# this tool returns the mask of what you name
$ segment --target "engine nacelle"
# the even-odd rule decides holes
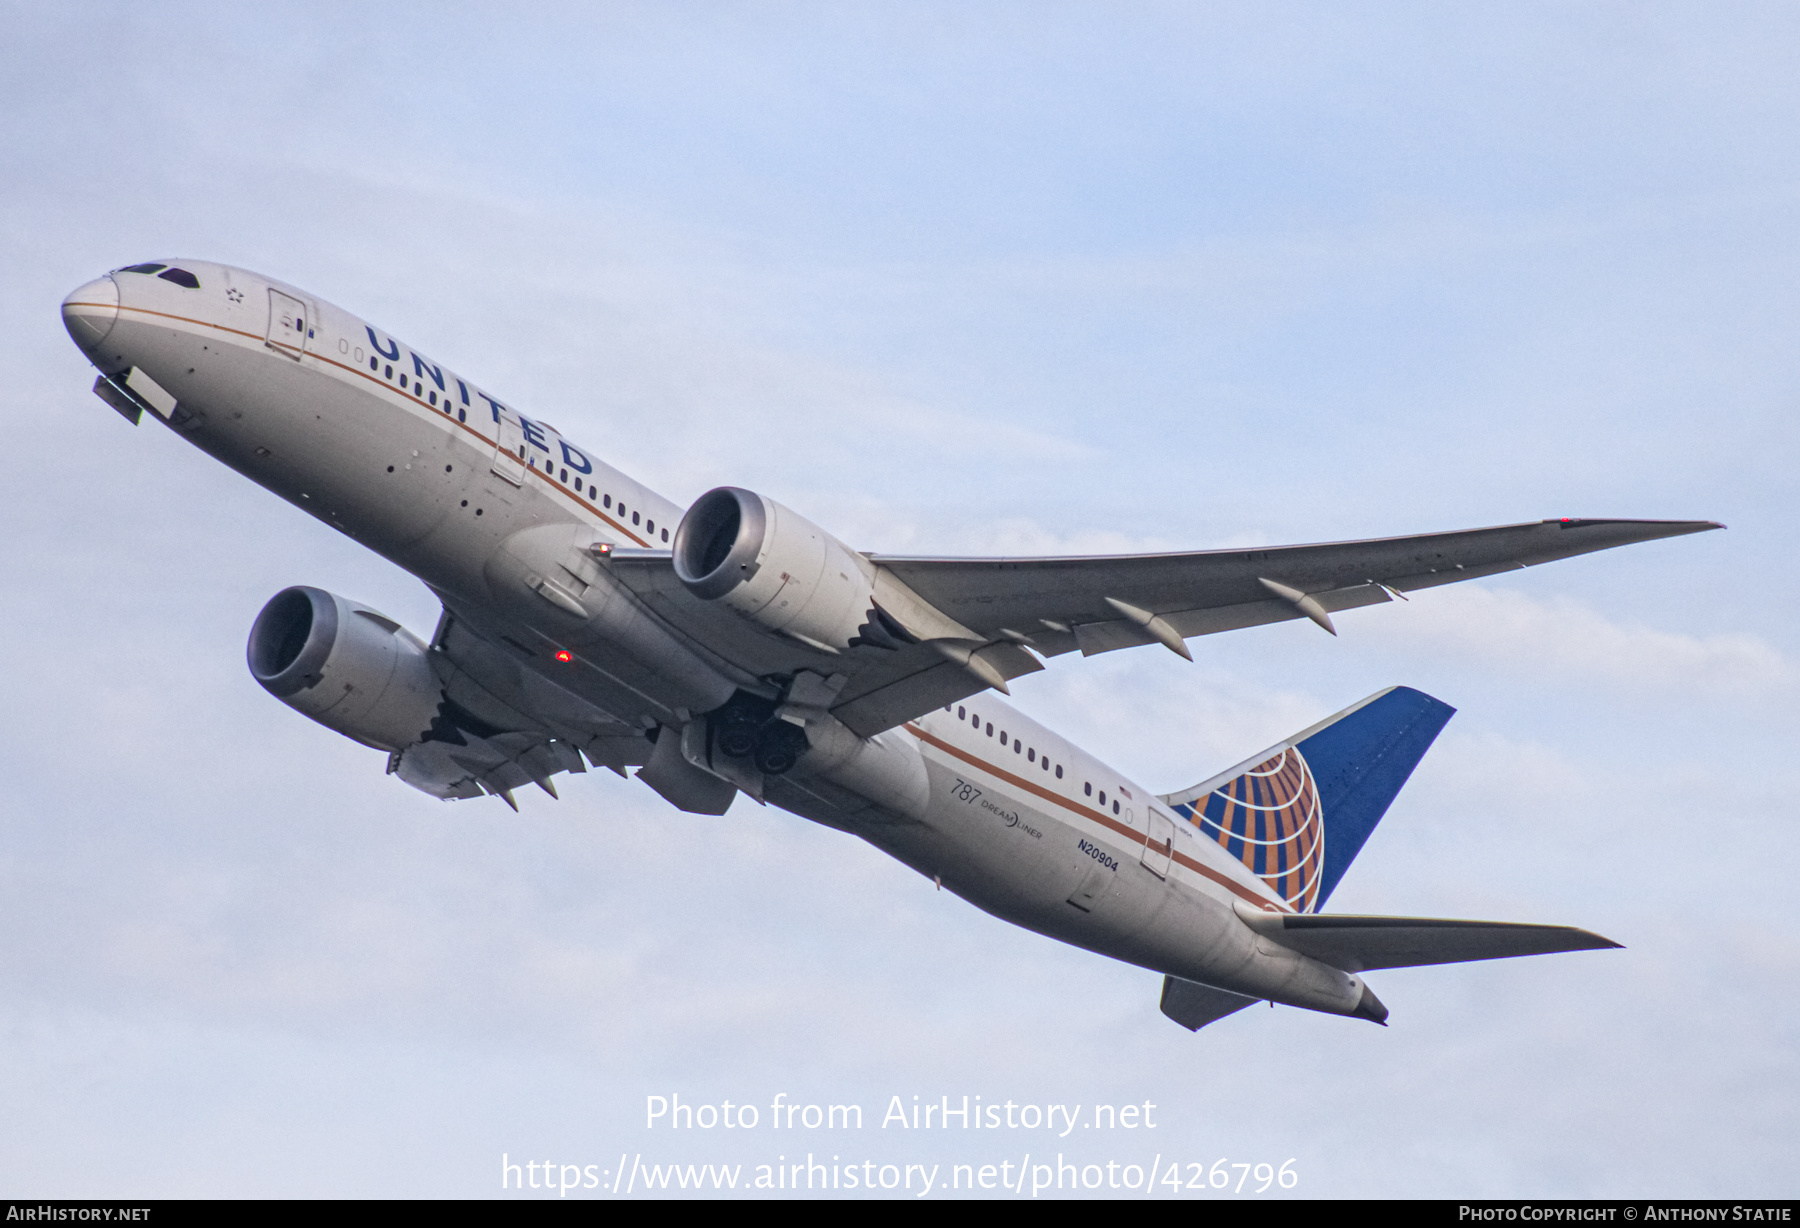
[[[770,499],[741,488],[720,487],[700,497],[682,518],[673,543],[673,567],[679,579],[697,598],[721,603],[763,628],[810,646],[840,651],[861,637],[906,636],[897,625],[872,614],[874,570],[868,560],[811,522]]]
[[[271,694],[310,718],[365,745],[394,753],[423,740],[439,710],[443,687],[430,665],[425,645],[394,621],[365,606],[317,588],[298,586],[281,591],[266,604],[253,626],[246,650],[251,675]]]

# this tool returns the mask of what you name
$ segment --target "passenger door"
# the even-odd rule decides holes
[[[491,471],[516,487],[524,483],[526,465],[524,460],[527,443],[519,417],[511,409],[502,407],[498,410],[499,420],[496,426],[496,450]]]
[[[269,318],[265,344],[276,351],[298,361],[306,351],[309,332],[314,322],[308,307],[303,301],[274,288],[269,288]]]
[[[1141,860],[1144,867],[1160,878],[1166,878],[1172,863],[1174,828],[1170,818],[1151,807],[1146,814],[1145,842],[1142,848]]]

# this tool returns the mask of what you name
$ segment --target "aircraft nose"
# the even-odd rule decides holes
[[[107,275],[79,287],[66,297],[61,307],[65,326],[78,347],[91,354],[103,343],[117,320],[120,299],[118,285],[111,276]]]

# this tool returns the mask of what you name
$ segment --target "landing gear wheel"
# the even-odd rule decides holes
[[[719,738],[719,749],[727,756],[740,758],[750,755],[755,749],[757,733],[756,727],[752,725],[728,725],[721,732]]]
[[[790,770],[809,747],[804,730],[789,722],[777,719],[764,727],[758,737],[754,761],[758,769],[766,776],[778,776]]]
[[[772,748],[758,753],[755,758],[756,768],[766,776],[775,776],[783,774],[793,767],[797,757],[785,748]]]

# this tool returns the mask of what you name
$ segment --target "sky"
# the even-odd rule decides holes
[[[956,1164],[1180,1174],[1153,1197],[1242,1197],[1291,1160],[1263,1197],[1793,1197],[1800,1136],[1800,922],[1766,887],[1800,869],[1794,628],[1800,347],[1800,17],[1789,5],[1593,4],[694,4],[490,6],[0,5],[0,340],[15,457],[0,488],[0,630],[10,648],[0,732],[0,1192],[17,1197],[611,1197],[614,1170],[737,1165],[740,1183],[803,1155],[909,1181],[875,1196],[945,1198]],[[429,634],[437,608],[419,582],[145,422],[135,430],[88,393],[94,375],[60,327],[61,296],[110,267],[183,254],[263,271],[375,321],[682,503],[722,483],[763,491],[866,551],[961,554],[1165,550],[1344,539],[1572,516],[1718,519],[1731,527],[1429,592],[1339,617],[1336,640],[1303,621],[1194,640],[1192,665],[1154,647],[1071,661],[1014,683],[1016,704],[1158,792],[1184,788],[1386,685],[1415,685],[1459,709],[1331,900],[1333,910],[1582,925],[1625,949],[1371,974],[1392,1026],[1258,1007],[1191,1034],[1157,1012],[1160,977],[1001,924],[856,840],[742,798],[722,819],[678,813],[643,785],[600,772],[565,780],[561,801],[439,803],[383,775],[382,758],[284,708],[249,678],[241,647],[261,603],[290,583],[331,588]],[[990,1105],[1154,1105],[1154,1127],[913,1131],[888,1109],[966,1097]],[[757,1126],[671,1129],[650,1104],[759,1105]],[[861,1106],[863,1128],[776,1130],[776,1101]],[[553,1165],[557,1190],[502,1188],[512,1162]],[[1040,1196],[1144,1197],[1105,1182]]]

